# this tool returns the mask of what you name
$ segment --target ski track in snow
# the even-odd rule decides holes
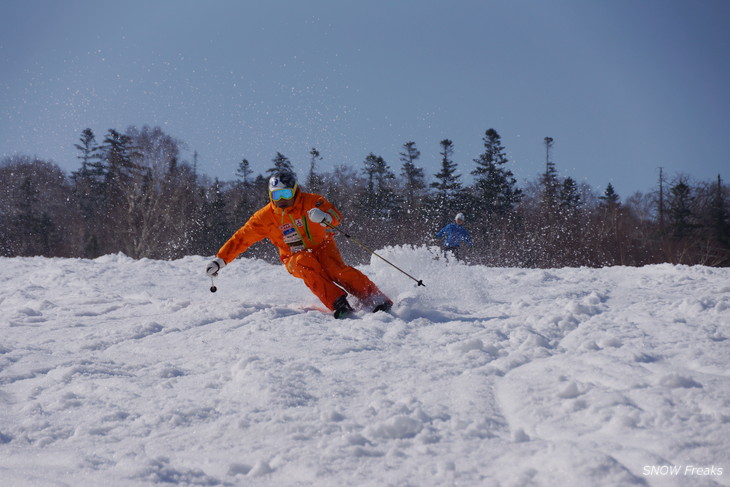
[[[222,270],[214,295],[203,272],[207,258],[191,257],[171,262],[130,259],[120,254],[93,259],[0,258],[0,485],[25,486],[268,485],[287,486],[630,486],[730,486],[730,269],[660,265],[641,268],[513,269],[470,266],[434,258],[434,248],[396,248],[378,252],[427,283],[421,288],[378,259],[360,268],[396,301],[392,314],[359,312],[355,319],[334,320],[301,283],[279,266],[242,258]],[[723,475],[646,475],[645,466],[722,467]]]

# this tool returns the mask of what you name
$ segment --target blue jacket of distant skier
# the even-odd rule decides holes
[[[437,238],[444,239],[444,248],[452,248],[459,247],[462,241],[463,241],[472,246],[472,244],[469,231],[461,225],[452,222],[444,227],[444,228],[437,233]]]

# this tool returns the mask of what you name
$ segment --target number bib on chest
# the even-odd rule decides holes
[[[284,242],[289,248],[292,253],[295,253],[305,249],[305,246],[300,233],[296,227],[292,224],[288,223],[287,224],[281,225],[280,228],[282,232]],[[301,226],[301,219],[296,220],[297,226]]]

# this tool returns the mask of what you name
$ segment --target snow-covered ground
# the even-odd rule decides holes
[[[243,257],[222,270],[214,295],[203,271],[208,258],[190,257],[171,262],[130,259],[119,254],[92,260],[29,258],[0,258],[0,486],[145,486],[155,484],[257,486],[729,486],[730,480],[730,269],[661,265],[639,268],[533,270],[468,266],[434,258],[434,249],[386,248],[379,253],[426,283],[422,288],[377,258],[360,268],[397,302],[392,314],[360,314],[354,319],[335,321],[301,283],[279,266]]]

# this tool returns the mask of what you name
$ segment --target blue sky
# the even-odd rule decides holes
[[[188,144],[182,156],[189,161],[197,150],[200,173],[230,181],[241,159],[248,158],[256,174],[266,171],[277,151],[289,157],[303,176],[312,146],[321,151],[323,171],[341,163],[360,167],[368,152],[383,156],[397,174],[400,170],[399,152],[405,142],[414,141],[422,153],[420,163],[429,177],[439,170],[439,141],[447,137],[455,143],[454,157],[466,181],[483,146],[482,138],[488,127],[499,131],[520,186],[537,178],[545,165],[544,137],[554,138],[553,158],[561,177],[570,176],[602,191],[610,181],[622,197],[655,189],[660,165],[670,177],[683,173],[701,181],[730,177],[730,0],[680,0],[344,1],[105,1],[2,0],[0,10],[0,156],[20,153],[52,160],[68,171],[78,168],[76,145],[82,130],[90,126],[101,140],[109,128],[155,125]]]

